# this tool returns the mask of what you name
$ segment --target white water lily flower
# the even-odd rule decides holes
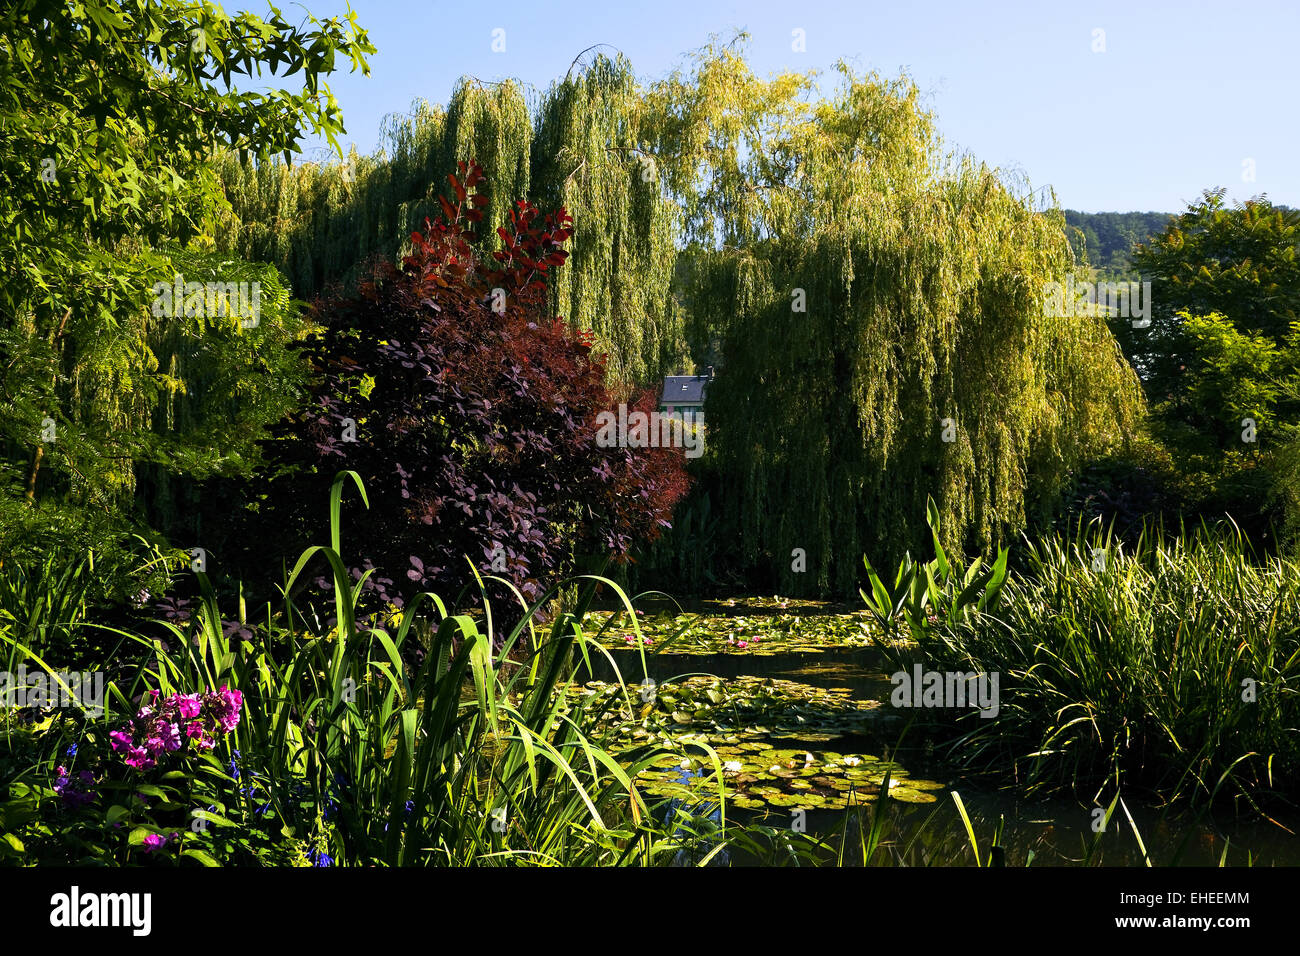
[[[742,770],[742,763],[738,761],[726,761],[723,765],[724,771],[733,772],[738,772]]]
[[[844,757],[844,764],[848,766],[856,766],[862,763],[860,758],[852,756]]]

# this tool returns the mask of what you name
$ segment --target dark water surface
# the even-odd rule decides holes
[[[893,713],[884,713],[875,735],[856,735],[814,745],[816,749],[887,756],[907,768],[912,777],[942,782],[949,790],[936,792],[937,804],[898,805],[900,843],[910,842],[913,863],[917,853],[933,864],[973,864],[973,852],[950,791],[958,792],[969,814],[985,861],[1000,818],[1006,865],[1067,865],[1083,861],[1094,838],[1094,807],[1072,799],[1028,799],[995,781],[968,779],[936,757],[918,730],[912,730],[897,744],[906,722]],[[1110,866],[1145,866],[1135,827],[1152,865],[1217,866],[1226,851],[1226,865],[1300,865],[1300,814],[1269,811],[1276,824],[1246,810],[1238,818],[1219,810],[1214,817],[1144,804],[1138,794],[1125,796],[1133,824],[1118,805],[1090,862]],[[892,686],[880,652],[866,648],[812,654],[778,654],[768,657],[736,654],[647,656],[650,677],[659,682],[686,675],[707,674],[724,679],[744,675],[778,678],[824,688],[851,688],[854,699],[888,702]],[[845,810],[808,810],[806,820],[808,833],[825,833],[841,826]],[[612,652],[625,680],[636,684],[643,676],[637,653],[620,650]],[[595,679],[608,680],[614,676],[606,661],[595,662]],[[737,818],[760,819],[762,814],[736,810]],[[781,826],[781,819],[769,814],[766,823]]]

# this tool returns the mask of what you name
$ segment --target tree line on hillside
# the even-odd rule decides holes
[[[1064,213],[1069,239],[1076,258],[1087,263],[1107,277],[1129,277],[1133,274],[1132,252],[1135,245],[1148,240],[1163,230],[1173,216],[1169,213],[1147,212],[1110,212],[1088,213],[1067,209]]]

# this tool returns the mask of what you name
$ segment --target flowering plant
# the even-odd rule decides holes
[[[125,754],[125,764],[137,769],[151,769],[164,754],[180,750],[185,740],[192,740],[203,750],[211,750],[219,735],[233,731],[239,722],[243,700],[241,692],[222,685],[221,689],[200,694],[173,694],[158,703],[159,691],[149,690],[149,703],[142,705],[128,726],[110,733],[112,751]]]

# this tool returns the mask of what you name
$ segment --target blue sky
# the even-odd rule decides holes
[[[408,111],[414,99],[445,103],[458,77],[467,73],[486,81],[512,77],[541,90],[565,73],[577,53],[598,42],[623,50],[643,79],[666,75],[713,34],[751,33],[747,58],[756,72],[827,70],[838,58],[891,77],[904,69],[926,93],[947,145],[969,151],[991,165],[1022,171],[1036,189],[1050,184],[1064,207],[1092,211],[1179,211],[1208,187],[1225,186],[1232,201],[1264,193],[1275,202],[1300,207],[1300,133],[1296,60],[1300,47],[1300,6],[1295,0],[1234,5],[1197,2],[974,3],[657,0],[650,2],[420,2],[416,0],[354,0],[353,8],[379,51],[370,58],[371,75],[336,73],[329,82],[343,110],[348,132],[341,140],[369,153],[378,146],[381,120],[387,113]],[[306,8],[319,17],[343,13],[346,2],[306,0]],[[505,30],[505,52],[492,52],[493,30]],[[806,52],[791,49],[795,29],[804,30]],[[298,7],[284,6],[285,19],[297,20]]]

